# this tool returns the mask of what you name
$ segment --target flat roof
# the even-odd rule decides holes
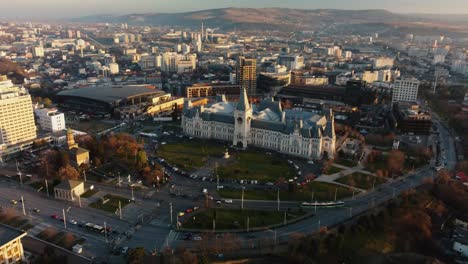
[[[82,88],[60,91],[57,96],[66,96],[86,98],[104,102],[111,103],[121,100],[133,97],[145,95],[154,95],[161,96],[167,93],[166,92],[159,90],[149,88],[145,85],[128,85],[124,86],[93,86]]]
[[[6,225],[2,224],[0,224],[0,247],[2,247],[6,244],[15,239],[19,237],[22,237],[26,235],[26,232],[24,232]]]

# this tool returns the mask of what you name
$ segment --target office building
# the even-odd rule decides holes
[[[418,93],[419,83],[421,82],[415,78],[407,78],[403,77],[403,78],[396,79],[394,82],[393,89],[392,102],[416,102]]]
[[[109,70],[110,74],[115,75],[119,73],[119,64],[118,64],[114,62],[110,63],[109,64]]]
[[[395,104],[394,103],[393,111],[396,121],[395,127],[397,128],[400,133],[411,133],[417,135],[426,135],[430,134],[430,130],[432,125],[432,119],[430,113],[427,111],[422,110],[418,104],[410,102],[400,102]]]
[[[374,58],[373,65],[374,69],[387,68],[392,68],[394,64],[394,59],[392,58],[384,57]]]
[[[241,88],[246,90],[248,94],[256,94],[257,81],[256,70],[256,59],[246,58],[242,56],[239,56],[236,66],[236,76],[237,84],[239,84]]]
[[[35,108],[34,112],[37,118],[38,122],[39,125],[42,130],[47,131],[56,132],[64,130],[66,128],[65,123],[65,118],[64,113],[60,112],[55,108],[51,109],[47,108]]]
[[[186,98],[210,97],[223,94],[224,95],[229,95],[233,96],[234,95],[238,96],[240,88],[238,84],[225,84],[200,83],[190,86],[186,87]]]
[[[36,128],[34,118],[31,96],[28,93],[26,89],[15,86],[6,76],[0,76],[0,146],[3,145],[7,147],[22,143],[31,142],[36,138]]]
[[[287,67],[288,70],[298,70],[304,68],[304,57],[297,55],[282,55],[278,57],[278,64],[283,66]]]
[[[32,48],[32,51],[33,57],[37,58],[42,57],[44,57],[44,50],[42,46],[36,46]]]

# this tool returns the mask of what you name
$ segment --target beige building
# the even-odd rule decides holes
[[[199,83],[192,86],[190,86],[186,87],[186,97],[189,98],[207,97],[214,96],[222,94],[229,95],[237,95],[239,94],[240,86],[236,84],[219,84],[203,83]]]
[[[0,76],[0,146],[4,145],[7,148],[14,145],[22,143],[31,142],[36,138],[36,127],[35,125],[33,109],[31,97],[28,93],[26,89],[15,86],[6,76]]]
[[[81,148],[77,144],[74,139],[73,131],[70,129],[68,129],[67,134],[67,148],[70,160],[72,164],[78,167],[83,164],[89,164],[89,152],[87,149]]]
[[[236,70],[236,79],[238,84],[239,84],[241,89],[245,88],[248,94],[252,95],[256,94],[257,81],[256,68],[256,58],[251,59],[240,56],[237,61]]]
[[[54,187],[54,195],[55,199],[71,201],[75,201],[76,198],[80,196],[84,193],[84,184],[82,181],[72,180],[64,180],[58,185]]]
[[[18,230],[2,224],[0,224],[0,264],[4,264],[19,263],[25,261],[24,252],[21,240],[27,233]]]

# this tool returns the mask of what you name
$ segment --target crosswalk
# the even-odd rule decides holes
[[[44,222],[42,222],[36,225],[32,228],[28,230],[28,235],[32,236],[36,236],[37,235],[41,232],[47,228],[52,227],[53,226],[49,224]]]
[[[156,226],[163,227],[167,227],[171,224],[168,222],[170,222],[167,215],[159,215],[151,221],[150,224]]]
[[[172,230],[170,230],[170,231],[166,238],[165,242],[161,245],[160,249],[161,253],[166,247],[172,248],[172,243],[179,238],[180,233]]]

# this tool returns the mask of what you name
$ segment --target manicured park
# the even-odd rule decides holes
[[[221,230],[234,229],[240,229],[247,230],[247,218],[249,218],[249,228],[267,227],[273,225],[284,223],[285,212],[279,211],[240,210],[220,209],[212,208],[207,210],[201,211],[193,215],[188,215],[182,224],[182,228],[208,230],[213,230],[213,221],[215,218],[215,229]],[[305,211],[299,210],[287,212],[286,217],[287,221],[289,221],[304,215]]]
[[[103,197],[105,201],[106,200],[108,201],[104,203],[102,203],[102,199],[88,205],[91,207],[102,210],[112,213],[114,213],[118,210],[119,206],[119,202],[120,200],[121,208],[123,208],[131,202],[131,200],[127,198],[119,196],[108,194],[107,194]]]
[[[157,152],[157,156],[164,159],[169,163],[185,171],[189,172],[204,166],[208,160],[209,156],[221,157],[225,151],[225,147],[221,144],[215,142],[199,140],[194,141],[185,141],[174,143],[169,143],[165,145],[161,145]]]
[[[367,190],[372,188],[373,186],[376,187],[381,184],[385,183],[385,179],[381,177],[377,177],[372,175],[356,172],[340,178],[335,181],[341,183],[351,186],[362,189],[366,189]]]
[[[353,190],[349,188],[330,183],[315,181],[313,181],[303,187],[298,186],[296,190],[292,191],[284,190],[279,191],[280,200],[287,201],[309,201],[313,200],[322,201],[333,201],[335,198],[335,191],[336,193],[336,198],[339,200],[349,197],[353,195]],[[244,190],[244,199],[249,200],[276,200],[278,194],[277,190]],[[224,198],[241,199],[242,194],[242,190],[238,189],[231,189],[225,188],[218,191],[219,195]]]
[[[252,151],[247,151],[243,152],[235,153],[229,162],[224,166],[220,166],[218,169],[219,178],[242,180],[256,180],[259,182],[275,182],[278,178],[282,177],[286,179],[293,178],[295,175],[294,169],[283,159],[281,159],[273,155],[268,155],[262,152]]]

